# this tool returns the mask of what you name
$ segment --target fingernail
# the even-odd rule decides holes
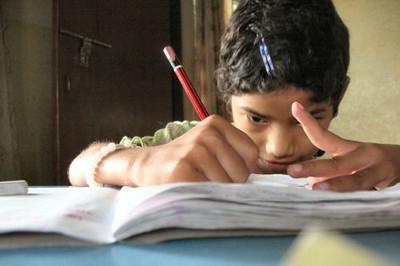
[[[304,106],[298,102],[293,102],[292,106],[298,105],[297,106],[299,109],[304,110]]]
[[[313,186],[313,189],[318,190],[326,191],[329,190],[330,185],[328,184],[330,183],[324,182],[320,182],[322,183],[318,183]]]
[[[287,167],[291,170],[291,171],[296,172],[298,173],[302,171],[303,167],[301,164],[294,164]]]

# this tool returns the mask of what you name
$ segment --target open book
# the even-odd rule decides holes
[[[27,195],[0,197],[0,234],[15,232],[26,232],[55,233],[94,243],[111,243],[123,240],[134,236],[143,235],[165,229],[180,229],[180,231],[201,230],[212,236],[213,232],[243,230],[251,234],[252,230],[276,233],[296,233],[309,224],[318,223],[329,229],[340,230],[377,230],[400,228],[400,185],[379,191],[369,191],[345,193],[314,191],[307,188],[306,179],[293,179],[284,175],[252,175],[248,184],[194,183],[185,183],[137,188],[124,187],[120,190],[111,188],[49,187],[30,187]],[[175,235],[171,234],[166,238],[173,239]]]

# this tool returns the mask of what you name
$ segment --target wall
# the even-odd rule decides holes
[[[194,67],[195,63],[194,58],[195,53],[194,40],[194,10],[193,1],[185,0],[181,0],[181,27],[182,49],[182,57],[181,59],[186,71],[188,76],[193,80],[194,74]],[[186,94],[183,92],[183,101],[184,115],[184,119],[189,120],[194,120],[198,119],[197,115]]]
[[[10,67],[9,78],[15,106],[15,113],[17,132],[18,153],[20,160],[22,178],[28,180],[30,185],[41,184],[51,184],[53,172],[52,139],[52,89],[51,85],[52,77],[52,0],[1,0],[3,8],[3,14],[6,28],[4,32],[5,46],[9,59]]]
[[[400,29],[400,0],[382,0],[378,1],[364,0],[334,0],[338,11],[350,31],[351,59],[349,74],[351,82],[339,111],[339,115],[332,124],[331,130],[344,137],[371,142],[383,142],[400,144]]]

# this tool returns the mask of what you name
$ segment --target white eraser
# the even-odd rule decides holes
[[[28,190],[28,185],[26,181],[24,180],[16,180],[12,181],[1,181],[0,184],[0,196],[19,195],[27,194]]]

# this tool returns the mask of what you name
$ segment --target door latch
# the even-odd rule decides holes
[[[96,45],[100,46],[104,48],[112,48],[112,45],[98,40],[86,37],[65,29],[60,29],[60,33],[73,37],[77,38],[82,40],[82,45],[80,49],[79,64],[81,66],[87,68],[89,67],[89,60],[92,50],[93,44]]]

